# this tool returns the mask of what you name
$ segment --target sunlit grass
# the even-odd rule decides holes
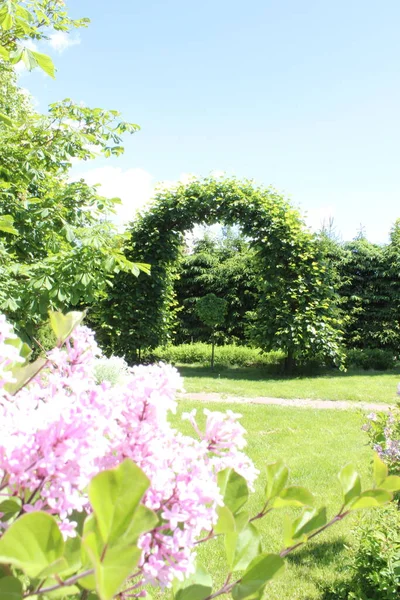
[[[260,368],[221,368],[214,371],[206,367],[194,365],[190,366],[178,366],[179,371],[184,376],[186,392],[215,392],[227,395],[236,395],[248,397],[267,396],[271,397],[332,400],[343,400],[373,402],[394,403],[397,398],[396,393],[397,385],[400,380],[400,370],[384,372],[370,371],[350,371],[343,373],[337,371],[311,376],[279,377],[271,374]]]
[[[341,499],[337,473],[344,464],[353,462],[361,474],[364,485],[369,485],[370,462],[372,454],[367,444],[366,434],[360,429],[365,417],[357,411],[331,411],[256,405],[240,405],[239,410],[243,417],[242,422],[248,432],[248,452],[261,472],[266,464],[281,457],[291,469],[291,482],[307,486],[315,495],[317,505],[325,504],[331,516],[340,507]],[[339,525],[331,528],[303,549],[293,554],[287,561],[286,574],[269,585],[265,598],[272,600],[311,600],[322,598],[322,587],[340,579],[348,552],[345,546],[352,543],[349,528],[356,517],[351,517]],[[215,586],[221,583],[226,572],[222,545],[220,539],[203,546],[199,553],[199,560],[213,575]],[[282,548],[282,529],[284,510],[271,514],[259,523],[265,550],[277,551]],[[191,430],[187,422],[180,423],[179,413],[197,407],[199,415],[205,405],[181,400],[178,415],[172,420],[180,430],[187,433]],[[251,503],[251,508],[254,513],[263,501],[264,478],[261,473]],[[226,404],[212,404],[212,410],[226,410]],[[156,598],[170,599],[168,593],[156,594]]]

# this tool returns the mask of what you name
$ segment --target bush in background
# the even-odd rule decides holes
[[[349,349],[347,352],[347,362],[350,367],[361,368],[368,371],[370,369],[382,371],[394,368],[395,364],[395,358],[393,354],[390,350],[366,348],[368,349]]]
[[[355,545],[349,566],[350,578],[345,582],[324,591],[323,600],[397,600],[400,595],[400,512],[395,502],[383,507],[378,509],[374,513],[362,516],[358,526],[353,531]]]
[[[109,382],[113,388],[116,384],[123,384],[129,374],[129,366],[123,358],[115,356],[111,356],[110,358],[103,357],[95,360],[94,367],[94,372],[96,383],[97,385],[105,381]]]
[[[273,367],[280,367],[283,363],[285,354],[280,351],[274,351],[267,353],[263,353],[258,349],[243,346],[229,345],[218,346],[215,351],[215,364],[221,366],[236,366],[243,367],[250,366]],[[171,345],[159,347],[144,356],[146,361],[162,361],[174,364],[180,363],[185,364],[200,364],[205,366],[209,366],[210,360],[210,348],[208,344],[199,342],[191,344],[183,344],[175,346]]]

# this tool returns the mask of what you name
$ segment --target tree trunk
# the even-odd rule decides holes
[[[211,362],[211,370],[214,370],[214,362],[215,344],[215,340],[214,329],[213,327],[212,334],[212,345]]]
[[[284,362],[284,373],[288,375],[292,374],[295,368],[296,364],[295,358],[292,349],[288,349],[288,352]]]

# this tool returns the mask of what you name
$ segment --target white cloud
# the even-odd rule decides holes
[[[90,185],[100,184],[99,189],[99,193],[107,198],[119,197],[122,203],[116,206],[117,215],[112,219],[120,226],[124,225],[133,219],[137,211],[147,205],[153,194],[154,190],[154,184],[152,175],[144,169],[138,168],[132,168],[124,171],[123,169],[110,166],[95,168],[73,176],[73,181],[82,178]]]
[[[64,51],[69,47],[80,44],[80,38],[71,38],[67,32],[61,31],[56,31],[49,36],[48,44],[56,51],[60,53]]]

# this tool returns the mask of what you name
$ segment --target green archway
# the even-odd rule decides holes
[[[151,263],[151,277],[142,273],[137,279],[122,273],[116,280],[107,300],[106,320],[103,324],[103,334],[108,333],[108,346],[110,351],[134,360],[141,348],[151,348],[166,342],[170,335],[174,319],[173,281],[176,274],[176,265],[186,232],[196,224],[224,223],[228,225],[238,224],[256,252],[260,279],[260,294],[254,331],[257,344],[265,350],[280,348],[288,353],[289,361],[300,357],[305,359],[322,353],[336,361],[340,353],[340,333],[338,326],[336,303],[327,268],[322,258],[317,240],[305,227],[297,210],[273,190],[256,187],[250,182],[233,179],[218,179],[209,178],[178,185],[175,189],[158,191],[150,208],[131,225],[132,242],[128,252],[129,258],[139,262]]]

